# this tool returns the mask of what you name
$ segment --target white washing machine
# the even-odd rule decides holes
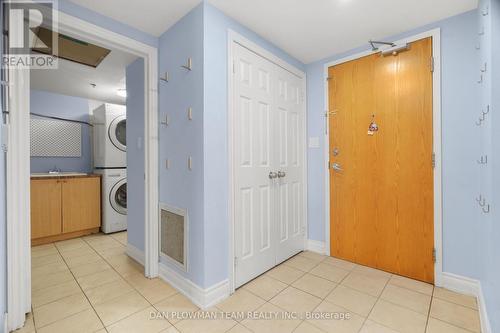
[[[121,168],[126,167],[126,106],[105,103],[93,111],[94,155],[94,168]]]
[[[95,173],[102,175],[102,224],[101,228],[104,233],[111,233],[126,230],[127,228],[127,170],[124,168],[120,169],[98,169],[94,170]]]

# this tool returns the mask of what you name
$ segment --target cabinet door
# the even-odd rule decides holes
[[[67,233],[100,227],[101,208],[100,185],[100,178],[97,177],[93,178],[75,178],[64,180],[62,184],[62,191],[63,203],[62,207],[63,229],[63,233]]]
[[[60,234],[62,231],[61,208],[62,203],[61,190],[61,184],[59,180],[53,179],[47,179],[45,180],[31,180],[31,238],[34,239],[56,235]]]

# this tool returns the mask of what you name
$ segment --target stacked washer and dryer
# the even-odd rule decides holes
[[[110,233],[127,230],[127,174],[126,151],[126,106],[110,104],[104,104],[93,111],[94,125],[94,173],[102,175],[102,231],[105,233]]]

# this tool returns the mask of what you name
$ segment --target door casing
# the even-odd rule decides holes
[[[304,207],[307,207],[307,135],[306,78],[306,73],[292,65],[239,34],[228,28],[227,63],[228,85],[228,117],[227,121],[228,135],[228,157],[229,169],[228,196],[229,202],[228,206],[230,245],[229,243],[228,259],[229,287],[231,295],[235,290],[235,271],[234,267],[235,263],[234,226],[234,201],[235,196],[234,189],[234,156],[233,151],[234,145],[233,122],[234,124],[233,107],[233,50],[233,44],[236,43],[248,49],[262,57],[281,67],[302,79],[303,102],[303,108],[302,113],[304,146],[302,159],[303,171],[302,179],[304,184],[303,191],[303,199]],[[307,208],[302,211],[303,217],[303,224],[305,228],[304,245],[306,249],[308,224],[307,217]]]
[[[10,77],[9,101],[10,107],[16,111],[11,113],[8,134],[9,149],[6,156],[7,215],[7,269],[8,313],[6,324],[9,330],[14,330],[23,326],[26,314],[31,310],[31,296],[30,213],[30,192],[29,183],[30,179],[29,134],[29,88],[30,76],[28,70],[12,70]],[[159,252],[158,247],[158,164],[157,116],[158,92],[158,50],[154,47],[62,12],[55,10],[54,19],[60,32],[79,36],[90,42],[108,46],[144,58],[145,84],[145,130],[144,148],[145,152],[145,255],[145,275],[151,278],[158,277]]]
[[[433,109],[433,151],[435,155],[434,182],[434,247],[436,251],[436,261],[434,264],[434,282],[436,286],[442,286],[443,282],[442,271],[442,157],[441,98],[441,49],[440,28],[435,29],[394,41],[396,45],[414,42],[428,37],[432,37],[432,50],[434,59],[433,82],[433,101],[432,105]],[[329,158],[329,122],[325,121],[324,149],[324,169],[325,185],[325,218],[324,222],[325,226],[325,254],[330,256],[330,178],[328,166]],[[328,81],[328,71],[330,67],[376,53],[389,47],[382,47],[376,51],[370,50],[358,53],[324,64],[324,109],[327,113],[329,106]]]

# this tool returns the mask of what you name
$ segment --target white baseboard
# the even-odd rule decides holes
[[[446,272],[443,272],[441,282],[443,288],[464,294],[479,297],[479,292],[480,284],[478,280],[473,279]]]
[[[196,305],[202,309],[206,309],[218,303],[230,295],[229,281],[227,279],[216,284],[208,288],[204,289],[194,283],[163,263],[159,263],[159,276],[170,284],[188,298]]]
[[[145,262],[145,258],[144,251],[141,250],[134,246],[129,243],[127,244],[126,253],[127,255],[139,263],[143,266],[144,266]]]
[[[480,317],[481,327],[481,332],[484,333],[493,333],[487,312],[487,310],[485,300],[481,283],[479,283],[479,294],[477,299]]]
[[[6,311],[4,314],[4,319],[3,317],[4,323],[4,327],[3,332],[7,333],[8,331],[9,333],[8,324],[8,314]]]
[[[491,333],[491,325],[489,321],[485,300],[482,288],[480,281],[450,273],[442,272],[442,287],[453,291],[468,295],[475,296],[477,299],[479,315],[480,315],[481,331],[483,333]]]
[[[313,252],[321,254],[325,254],[326,253],[325,242],[318,241],[309,239],[307,241],[307,250]]]

